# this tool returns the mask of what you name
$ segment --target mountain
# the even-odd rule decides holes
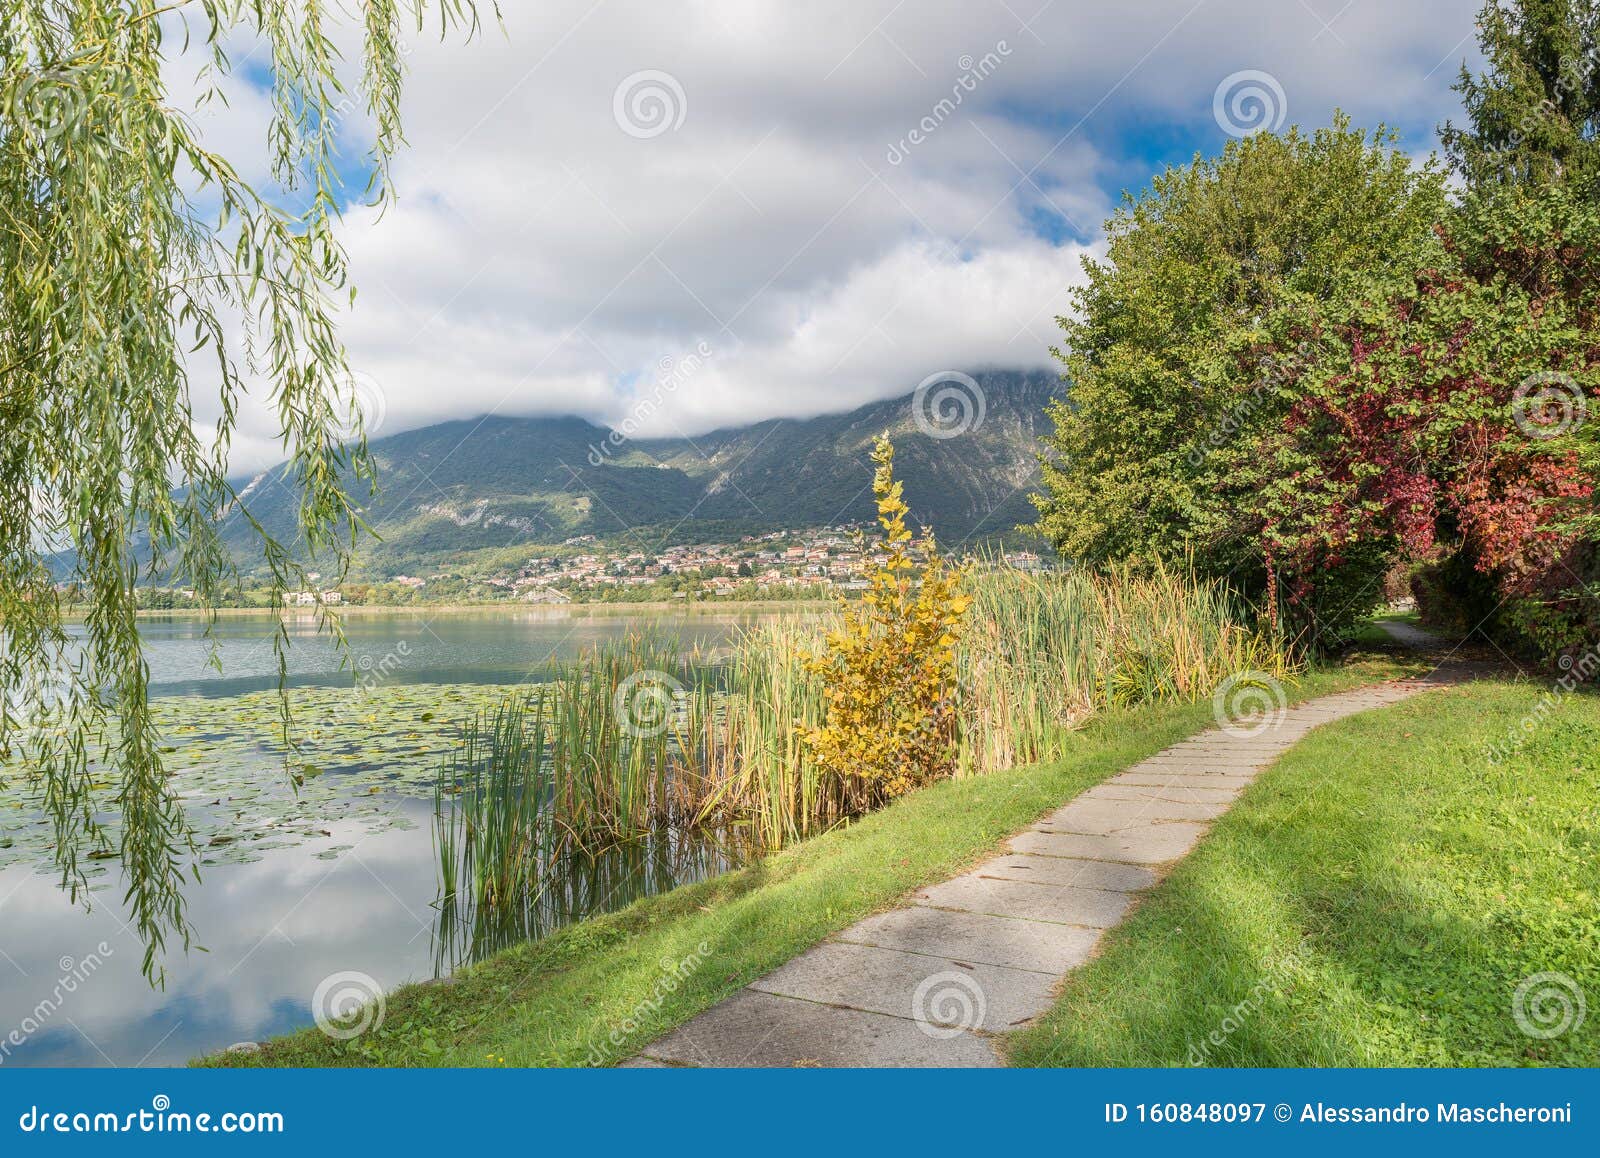
[[[844,414],[773,420],[687,438],[631,440],[579,418],[511,418],[495,416],[445,423],[372,441],[381,489],[365,515],[382,540],[362,553],[374,565],[526,543],[551,543],[586,534],[649,546],[745,533],[872,519],[870,446],[874,435],[887,430],[895,440],[897,473],[917,521],[932,527],[946,546],[1006,534],[1034,516],[1026,497],[1037,477],[1037,453],[1048,422],[1044,405],[1062,388],[1053,373],[1007,371],[976,374],[979,398],[946,398],[942,409],[963,431],[934,438],[913,414],[913,395],[867,405]],[[254,516],[277,535],[293,535],[293,494],[271,470],[247,482],[244,502]],[[248,540],[240,525],[229,532],[242,545]]]

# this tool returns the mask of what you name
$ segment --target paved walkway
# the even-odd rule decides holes
[[[1449,643],[1433,631],[1402,620],[1382,620],[1377,624],[1384,632],[1400,643],[1410,648],[1424,652],[1448,647]]]
[[[916,893],[910,906],[869,917],[813,948],[645,1048],[628,1066],[998,1066],[990,1039],[1046,1011],[1063,976],[1091,958],[1106,930],[1120,923],[1144,891],[1154,886],[1260,773],[1315,726],[1364,711],[1386,706],[1460,678],[1453,672],[1320,697],[1250,726],[1208,731],[1174,746],[1087,791],[1010,841],[1008,852],[960,876]]]

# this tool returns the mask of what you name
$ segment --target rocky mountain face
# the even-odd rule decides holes
[[[898,473],[917,521],[932,527],[946,546],[1004,534],[1033,517],[1026,495],[1035,483],[1046,402],[1063,388],[1052,372],[975,373],[976,391],[962,382],[941,383],[920,395],[873,403],[844,414],[773,420],[687,438],[632,440],[578,418],[484,418],[449,422],[372,441],[382,489],[366,512],[384,554],[418,557],[527,543],[553,543],[578,535],[633,536],[643,545],[872,519],[870,444],[885,429],[896,441]],[[272,470],[247,481],[249,510],[275,534],[292,536],[294,509],[290,492]]]

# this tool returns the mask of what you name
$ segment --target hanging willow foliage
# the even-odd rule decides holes
[[[437,22],[439,34],[478,30],[471,0],[353,0],[349,11],[314,0],[0,0],[0,759],[28,776],[56,828],[56,863],[73,898],[86,898],[85,860],[117,856],[134,925],[145,941],[145,973],[159,981],[166,937],[190,941],[182,890],[196,857],[181,805],[165,777],[136,620],[136,583],[144,576],[191,588],[208,617],[238,576],[218,531],[221,516],[244,521],[271,581],[274,604],[306,579],[300,559],[342,565],[362,528],[352,489],[369,488],[374,477],[333,309],[349,288],[335,225],[346,194],[339,177],[334,139],[349,111],[361,106],[374,127],[366,198],[380,206],[390,198],[389,162],[402,140],[399,104],[407,37]],[[167,104],[162,67],[197,65],[211,100],[232,68],[226,45],[249,44],[269,66],[271,193],[252,188],[227,158],[206,149],[192,120]],[[247,380],[270,392],[287,461],[280,483],[298,488],[299,539],[288,545],[269,536],[228,482],[229,445]],[[69,642],[54,561],[88,606],[80,637]],[[192,402],[199,383],[221,399],[215,428],[200,429]],[[104,823],[90,780],[111,769],[117,824]],[[333,42],[359,20],[360,58],[346,66]],[[275,639],[281,687],[288,635]],[[287,695],[282,701],[284,736],[292,736]]]

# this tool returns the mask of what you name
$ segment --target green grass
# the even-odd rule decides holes
[[[674,834],[734,835],[768,853],[880,808],[888,796],[883,778],[816,758],[815,739],[838,705],[815,656],[841,657],[843,618],[787,617],[739,633],[715,674],[698,652],[683,653],[675,642],[646,632],[592,648],[533,693],[516,693],[497,709],[469,721],[466,743],[442,767],[436,794],[442,916],[456,929],[521,931],[553,884],[553,852],[600,854],[619,841],[675,840]],[[876,735],[916,721],[950,723],[951,756],[922,770],[928,779],[957,778],[1052,762],[1076,750],[1075,727],[1101,712],[1167,702],[1203,702],[1232,674],[1255,670],[1282,677],[1299,666],[1278,642],[1246,628],[1247,613],[1225,586],[1177,571],[1031,574],[1003,566],[981,566],[962,577],[973,604],[958,634],[959,671],[948,687],[924,688],[920,706],[892,702],[851,726]],[[905,628],[892,617],[861,625],[882,644]],[[492,948],[510,942],[496,933]]]
[[[1070,752],[1053,763],[936,784],[844,828],[801,842],[733,873],[644,900],[620,912],[582,922],[541,941],[506,951],[459,975],[452,984],[410,986],[388,996],[382,1029],[344,1045],[311,1030],[267,1043],[261,1053],[204,1059],[215,1065],[571,1065],[618,1060],[830,934],[873,912],[893,907],[914,889],[950,876],[993,851],[1004,838],[1105,777],[1212,723],[1211,705],[1207,702],[1109,713],[1075,735]],[[1306,675],[1291,692],[1299,699],[1396,675],[1401,666],[1370,655],[1343,669]]]
[[[1544,682],[1494,681],[1432,694],[1321,729],[1296,747],[1265,775],[1107,942],[1096,962],[1069,977],[1054,1011],[1012,1041],[1010,1057],[1018,1065],[1478,1066],[1600,1065],[1600,696],[1570,696],[1499,766],[1486,759],[1487,746],[1512,734],[1548,689]],[[1511,1010],[1518,982],[1543,971],[1565,974],[1587,994],[1588,1016],[1584,1024],[1548,1041],[1521,1033]]]

